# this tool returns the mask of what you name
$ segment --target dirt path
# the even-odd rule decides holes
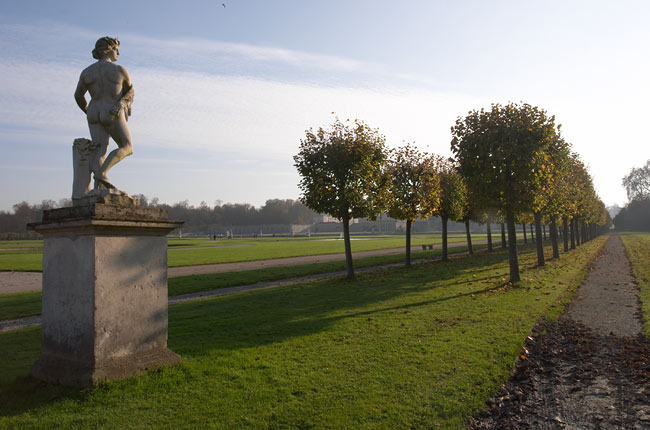
[[[630,264],[619,236],[613,235],[604,246],[566,312],[557,324],[546,323],[538,326],[529,339],[523,352],[527,359],[519,361],[512,377],[501,389],[499,394],[488,403],[488,410],[478,417],[472,429],[650,429],[650,344],[641,335],[641,319],[637,288],[631,273]]]
[[[168,269],[168,277],[174,277],[207,274],[260,269],[274,267],[283,267],[345,260],[345,254],[329,254],[249,261],[241,262],[213,264],[192,266],[174,267]],[[0,272],[0,294],[7,294],[32,291],[40,291],[42,287],[42,272]],[[404,253],[404,247],[357,252],[353,252],[354,259],[368,257]],[[463,246],[466,242],[449,242],[450,252],[453,246]],[[412,252],[422,250],[422,246],[412,246]],[[473,245],[487,243],[484,241],[476,241]],[[440,249],[441,245],[433,245],[433,249]]]

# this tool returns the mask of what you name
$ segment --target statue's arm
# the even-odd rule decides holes
[[[134,95],[134,91],[133,86],[131,83],[130,78],[126,69],[122,68],[121,69],[124,77],[122,85],[122,95],[117,103],[110,112],[115,116],[119,115],[120,111],[124,109],[126,116],[127,120],[131,113],[131,106],[133,102]]]
[[[80,78],[77,87],[75,91],[74,96],[76,102],[80,109],[85,113],[87,113],[87,102],[85,98],[85,93],[87,92],[87,88],[83,82],[82,76]]]

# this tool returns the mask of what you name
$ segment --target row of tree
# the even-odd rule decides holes
[[[626,190],[628,199],[628,204],[615,216],[614,221],[617,230],[632,231],[650,231],[650,159],[643,166],[638,168],[632,168],[630,172],[622,178],[622,183]]]
[[[416,219],[439,215],[443,222],[443,260],[447,257],[447,220],[462,221],[469,227],[469,220],[484,223],[502,223],[502,235],[507,225],[511,283],[519,281],[515,223],[535,224],[537,238],[542,238],[542,224],[549,224],[554,258],[559,258],[558,223],[562,225],[565,252],[569,247],[569,238],[574,247],[608,227],[609,220],[605,206],[595,192],[591,178],[584,164],[562,136],[553,116],[529,104],[511,104],[505,105],[493,104],[490,110],[474,110],[464,117],[459,117],[451,130],[453,159],[422,153],[409,144],[394,150],[387,150],[384,136],[361,121],[342,121],[337,118],[329,129],[308,130],[293,161],[301,177],[302,202],[316,211],[339,218],[343,223],[348,276],[354,276],[349,235],[349,221],[356,217],[372,218],[385,211],[392,217],[407,221],[406,244],[406,264],[410,265],[410,226]],[[537,240],[538,265],[544,265],[543,241]],[[491,251],[491,231],[488,246]]]

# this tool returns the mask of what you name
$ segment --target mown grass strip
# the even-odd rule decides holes
[[[8,250],[0,251],[0,271],[42,271],[42,250],[32,250],[26,249],[24,250]]]
[[[271,239],[264,239],[233,239],[230,246],[203,248],[170,248],[168,254],[168,261],[169,267],[174,267],[259,260],[329,254],[339,254],[344,252],[343,240],[325,239],[308,240],[302,239],[287,240],[287,238]],[[396,236],[356,238],[352,242],[352,251],[357,252],[404,247],[404,236]],[[440,235],[418,235],[413,237],[413,246],[430,245],[440,243]],[[454,238],[455,242],[464,239]]]
[[[169,310],[169,347],[183,356],[181,365],[87,390],[46,386],[25,378],[39,351],[39,330],[32,328],[0,335],[0,428],[214,428],[229,429],[326,428],[385,429],[408,428],[464,428],[472,414],[484,405],[510,373],[526,336],[539,317],[557,317],[586,273],[587,267],[605,239],[598,238],[537,269],[532,249],[521,251],[522,282],[516,288],[506,283],[508,269],[506,252],[482,254],[469,258],[456,258],[444,264],[437,262],[360,274],[357,280],[331,279],[174,305]]]
[[[344,241],[331,238],[254,238],[221,240],[217,242],[204,239],[169,239],[168,252],[168,266],[173,267],[248,261],[314,255],[344,253]],[[20,249],[0,251],[0,271],[42,271],[42,250]],[[393,235],[391,236],[378,236],[356,237],[352,244],[353,252],[404,247],[404,236]],[[413,235],[413,246],[438,244],[441,240],[439,234]],[[450,240],[464,242],[464,236],[450,234]],[[474,241],[486,240],[486,235],[474,235]],[[42,245],[42,241],[37,241]]]
[[[43,244],[43,240],[0,240],[0,249],[4,249],[27,248],[41,248],[42,250]]]
[[[650,233],[644,232],[640,233],[622,233],[621,238],[626,248],[627,253],[632,265],[633,271],[639,290],[639,294],[644,322],[643,331],[644,336],[650,338]]]
[[[40,315],[41,311],[42,295],[40,291],[38,292],[29,292],[0,295],[0,321],[3,321],[31,316]]]
[[[329,273],[344,270],[346,266],[344,261],[339,261],[284,267],[276,267],[254,270],[177,277],[168,279],[168,296],[173,296],[222,288],[254,284],[260,282],[266,282],[316,274]],[[0,295],[0,322],[29,316],[40,315],[41,311],[41,292],[29,292],[4,295]],[[396,263],[404,261],[404,256],[400,254],[362,258],[355,260],[355,267],[359,268],[385,264]],[[440,255],[441,250],[421,251],[412,254],[412,258],[416,259]],[[452,248],[453,252],[458,253],[466,252],[466,246]],[[479,244],[478,249],[485,246]]]

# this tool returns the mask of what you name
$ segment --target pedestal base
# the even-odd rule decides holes
[[[51,383],[85,387],[95,385],[105,380],[118,379],[131,376],[161,365],[177,364],[181,357],[167,349],[167,233],[183,224],[168,221],[166,210],[96,204],[44,211],[43,221],[29,226],[44,235],[43,264],[42,349],[41,356],[32,369],[32,376]]]
[[[42,354],[32,368],[30,372],[30,376],[48,383],[67,386],[86,387],[95,386],[105,381],[121,379],[144,373],[161,366],[178,364],[181,360],[181,356],[166,348],[162,348],[144,353],[139,353],[124,357],[110,359],[103,363],[96,363],[92,366],[88,363]]]

